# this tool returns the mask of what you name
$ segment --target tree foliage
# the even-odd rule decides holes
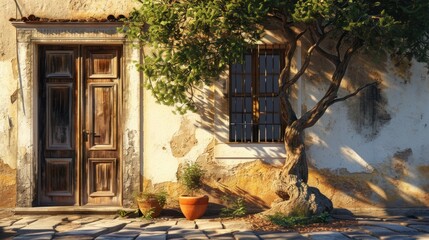
[[[375,48],[379,51],[387,50],[408,58],[414,57],[420,61],[428,61],[428,50],[429,8],[427,0],[390,0],[382,1],[348,0],[299,0],[295,1],[275,0],[215,0],[211,1],[189,0],[140,0],[142,6],[132,12],[123,29],[129,39],[138,40],[153,50],[145,56],[144,64],[140,66],[147,79],[145,86],[149,89],[160,103],[176,107],[180,113],[196,109],[193,99],[195,87],[199,87],[203,84],[209,84],[225,71],[230,63],[241,61],[244,52],[263,37],[264,24],[273,23],[283,30],[292,47],[290,53],[293,54],[293,41],[297,41],[304,35],[311,35],[315,49],[325,55],[327,59],[336,64],[346,59],[345,53],[340,53],[344,45],[354,46],[354,50],[363,47]],[[329,53],[320,46],[328,39],[337,41],[337,52]],[[293,78],[285,68],[283,86],[289,87]],[[308,53],[312,54],[313,48]]]

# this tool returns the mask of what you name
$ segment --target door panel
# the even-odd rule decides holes
[[[106,83],[92,83],[88,84],[89,98],[88,97],[89,105],[88,117],[90,134],[89,135],[90,150],[116,150],[117,136],[117,83],[108,82]]]
[[[121,165],[120,152],[121,140],[119,136],[120,128],[118,121],[120,117],[121,87],[120,81],[121,53],[121,46],[39,46],[38,119],[38,129],[39,189],[39,205],[121,205]]]
[[[71,150],[73,149],[72,144],[72,113],[73,101],[72,97],[73,93],[73,83],[46,83],[47,96],[46,100],[47,104],[47,117],[46,121],[47,131],[47,149],[50,150],[58,149],[59,150],[64,149]]]
[[[38,109],[38,134],[39,138],[38,145],[38,154],[40,174],[39,183],[39,205],[73,205],[78,204],[77,183],[76,173],[77,167],[76,125],[77,121],[77,81],[76,72],[78,57],[78,48],[71,46],[66,47],[50,46],[41,46],[39,49],[39,75],[38,90],[39,94]]]
[[[119,152],[120,140],[118,133],[120,129],[118,122],[119,115],[120,91],[120,48],[114,47],[84,47],[85,57],[85,101],[85,130],[84,130],[86,142],[84,150],[84,154],[86,170],[85,176],[86,188],[83,202],[90,205],[94,204],[99,205],[120,205],[121,194],[120,183],[121,176],[119,171],[121,164]]]

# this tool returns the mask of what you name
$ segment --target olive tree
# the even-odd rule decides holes
[[[213,0],[209,1],[191,0],[140,0],[141,7],[131,12],[122,30],[130,40],[137,40],[151,49],[151,53],[146,55],[143,64],[138,66],[145,75],[145,87],[151,91],[159,103],[175,107],[179,113],[184,113],[188,110],[195,111],[194,90],[204,85],[213,84],[230,64],[242,61],[243,54],[264,36],[264,26],[275,26],[287,41],[287,46],[284,50],[285,63],[278,80],[282,122],[284,123],[284,143],[286,151],[286,160],[277,183],[277,193],[284,201],[273,207],[275,211],[288,212],[290,208],[309,200],[309,195],[316,195],[315,207],[310,207],[310,213],[332,210],[332,203],[315,189],[307,187],[308,170],[303,133],[305,129],[314,126],[330,106],[354,96],[375,82],[360,86],[345,95],[339,96],[339,90],[350,61],[361,49],[370,49],[396,56],[400,59],[414,59],[428,63],[429,41],[429,2],[425,0],[390,0],[380,1],[358,0]],[[330,72],[330,81],[325,91],[315,105],[298,117],[291,101],[291,90],[313,61],[315,51],[332,65],[334,70]],[[304,40],[310,44],[305,53],[300,69],[292,71],[292,62],[297,50],[298,43]],[[306,191],[303,198],[301,191]]]

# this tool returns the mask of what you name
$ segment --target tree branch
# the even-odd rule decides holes
[[[344,38],[347,34],[347,33],[345,30],[340,37],[337,43],[336,48],[338,58],[340,58],[341,54],[340,55],[340,50],[341,44]]]
[[[324,34],[318,37],[320,38],[316,41],[314,34],[318,34],[313,32],[315,31],[313,30],[314,31],[310,31],[312,42],[313,40],[313,44],[317,42],[319,42],[316,47],[317,51],[324,57],[327,59],[336,66],[338,65],[340,61],[339,57],[329,53],[322,48],[320,47],[320,43],[326,38],[329,33],[330,32],[322,33]]]
[[[304,63],[296,74],[282,86],[282,91],[284,91],[289,88],[298,81],[300,77],[304,74],[309,65],[311,61],[311,57],[313,52],[316,48],[318,43],[314,44],[316,45],[311,46],[308,50],[305,58]]]
[[[296,121],[297,126],[300,129],[304,129],[313,126],[323,115],[327,109],[332,103],[330,102],[337,100],[337,94],[346,71],[351,58],[358,49],[362,46],[362,42],[358,39],[355,40],[351,47],[345,53],[343,61],[336,65],[336,69],[331,78],[332,80],[330,85],[328,89],[322,99],[310,110],[303,114],[301,118]]]
[[[343,101],[358,94],[358,93],[366,88],[372,86],[377,85],[380,83],[376,81],[377,82],[372,82],[364,85],[355,90],[354,92],[340,98],[337,98],[331,101],[330,101],[329,105],[331,105],[337,102]]]

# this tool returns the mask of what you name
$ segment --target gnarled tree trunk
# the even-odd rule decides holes
[[[281,213],[287,215],[317,215],[326,212],[332,211],[333,207],[332,202],[316,188],[307,186],[308,174],[308,168],[305,150],[303,131],[289,126],[286,128],[285,135],[286,161],[282,171],[280,173],[274,183],[276,194],[280,197],[265,214],[270,215],[277,213]]]

